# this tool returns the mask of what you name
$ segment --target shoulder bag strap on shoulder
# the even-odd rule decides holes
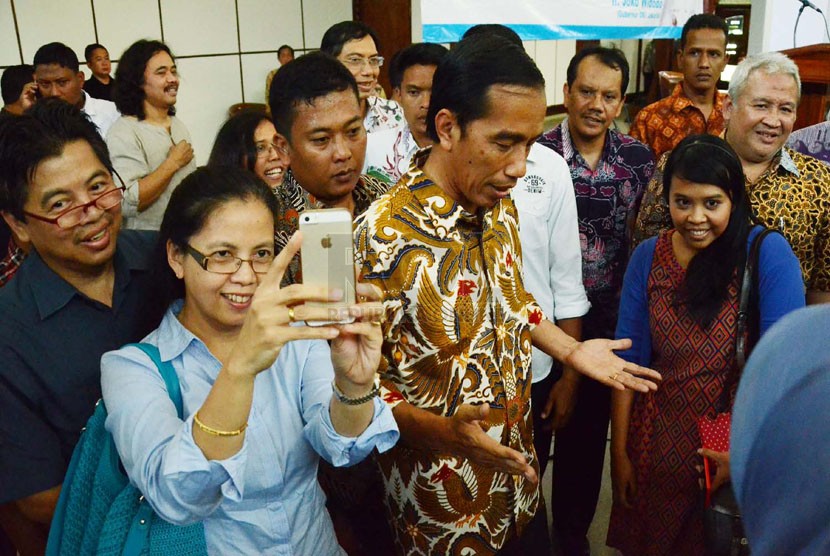
[[[165,382],[169,397],[175,404],[179,418],[183,420],[183,405],[179,381],[176,373],[171,363],[162,361],[157,347],[148,343],[135,343],[130,345],[140,349],[151,358]]]
[[[767,235],[775,231],[765,227],[752,241],[742,276],[739,304],[736,341],[736,361],[739,372],[746,364],[746,335],[748,318],[750,309],[749,305],[752,289],[753,278],[758,262],[761,244]]]
[[[155,515],[151,507],[144,497],[140,495],[138,507],[131,522],[125,541],[121,556],[139,556],[144,553],[148,542],[150,531]],[[169,397],[173,401],[180,419],[183,417],[183,405],[178,377],[171,363],[162,361],[157,346],[147,343],[135,343],[130,345],[142,350],[154,363],[165,382]]]

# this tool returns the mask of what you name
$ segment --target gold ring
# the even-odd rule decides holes
[[[295,314],[294,309],[293,307],[289,307],[288,310],[288,316],[289,322],[295,322]]]
[[[616,372],[609,378],[613,381],[618,381],[618,376],[619,378],[620,372],[618,371]]]
[[[372,320],[374,321],[368,321],[370,322],[372,326],[379,327],[382,325],[382,321],[376,321]]]

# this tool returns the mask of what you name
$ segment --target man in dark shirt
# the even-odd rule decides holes
[[[106,48],[102,44],[94,43],[86,46],[85,51],[85,57],[86,63],[91,72],[91,77],[84,82],[83,89],[92,97],[109,101],[113,101],[113,94],[115,86],[115,79],[110,75],[111,67],[110,57]]]
[[[156,237],[147,232],[120,231],[123,188],[113,174],[106,146],[92,123],[77,108],[62,101],[44,99],[13,123],[0,128],[0,214],[11,229],[33,247],[14,279],[0,291],[0,402],[4,412],[0,424],[0,504],[30,525],[25,541],[44,543],[67,466],[81,430],[100,395],[100,355],[141,338],[158,324],[160,312],[151,308],[149,257]]]
[[[654,169],[654,157],[650,149],[641,142],[610,129],[623,108],[629,77],[629,66],[621,51],[601,47],[583,49],[573,57],[568,66],[564,95],[568,117],[564,122],[540,138],[539,142],[560,154],[568,164],[575,190],[582,256],[583,281],[592,308],[582,319],[582,339],[614,337],[622,281],[628,258],[630,229],[644,189]],[[551,395],[558,410],[563,406],[572,410],[570,421],[556,432],[553,474],[553,522],[565,556],[586,554],[588,549],[586,535],[592,521],[600,488],[610,410],[610,391],[595,381],[578,380],[576,373],[567,373],[554,385]]]

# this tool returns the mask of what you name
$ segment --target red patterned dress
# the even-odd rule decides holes
[[[673,253],[671,238],[675,230],[667,230],[658,237],[647,281],[648,318],[652,345],[651,367],[662,373],[663,381],[655,394],[636,395],[631,412],[627,448],[635,472],[637,491],[632,510],[617,504],[613,506],[607,542],[627,556],[700,556],[704,555],[701,494],[696,466],[702,463],[696,451],[701,445],[697,424],[699,416],[713,414],[734,369],[734,341],[738,306],[737,279],[730,285],[728,301],[707,330],[695,322],[685,308],[674,303],[675,295],[686,276]]]

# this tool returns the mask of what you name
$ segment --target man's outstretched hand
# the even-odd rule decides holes
[[[568,355],[563,363],[582,374],[618,390],[630,389],[645,393],[657,389],[656,381],[662,380],[661,374],[651,369],[626,361],[615,354],[614,350],[625,350],[631,348],[631,340],[627,339],[612,340],[604,339],[593,339],[578,343]]]

